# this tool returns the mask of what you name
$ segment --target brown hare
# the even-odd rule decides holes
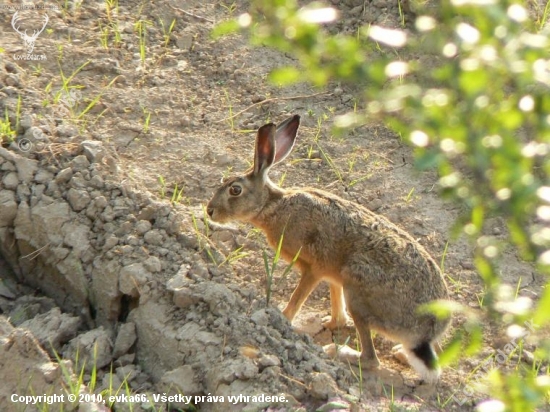
[[[371,337],[371,328],[402,345],[401,353],[428,383],[436,382],[440,374],[433,346],[449,324],[449,320],[441,320],[430,314],[419,314],[418,307],[428,302],[448,298],[447,288],[440,269],[424,248],[408,234],[383,217],[359,205],[318,189],[308,188],[281,189],[267,177],[271,167],[285,159],[293,148],[300,121],[299,115],[294,115],[276,127],[272,122],[262,126],[257,133],[253,168],[244,174],[227,179],[207,204],[207,212],[212,221],[221,222],[232,220],[250,223],[263,230],[271,247],[276,247],[283,233],[282,257],[289,262],[300,252],[295,264],[301,273],[301,279],[283,313],[291,322],[307,298],[321,280],[329,281],[331,300],[331,319],[326,326],[332,328],[344,325],[347,319],[346,305],[355,324],[361,342],[362,353],[347,347],[337,349],[339,356],[360,364],[364,368],[377,368],[379,364]],[[334,344],[324,349],[334,354]]]

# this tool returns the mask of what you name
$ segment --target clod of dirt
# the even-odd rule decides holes
[[[201,380],[190,365],[183,365],[165,373],[155,387],[161,393],[174,394],[184,394],[191,396],[199,395],[203,393],[203,386],[200,384]],[[184,405],[180,405],[180,407],[184,407]]]
[[[36,316],[20,324],[20,327],[27,329],[32,333],[42,347],[47,350],[50,355],[54,358],[60,351],[63,345],[76,336],[81,322],[80,317],[75,317],[65,313],[61,313],[59,307],[55,307],[47,312]]]
[[[122,356],[128,353],[128,352],[136,342],[137,337],[135,324],[131,322],[128,322],[121,325],[120,326],[114,345],[113,353],[112,355],[114,359],[118,359]]]
[[[314,398],[322,400],[326,400],[330,397],[336,395],[338,391],[337,386],[333,378],[327,374],[322,372],[315,372],[310,375],[310,386],[309,391]]]
[[[63,352],[64,359],[72,359],[75,363],[78,362],[79,366],[84,366],[86,371],[90,372],[94,369],[100,369],[110,364],[113,359],[112,352],[112,338],[108,332],[102,327],[100,327],[79,335],[70,341]]]

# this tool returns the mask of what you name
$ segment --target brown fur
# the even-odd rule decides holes
[[[363,349],[361,359],[363,366],[376,367],[378,363],[370,334],[371,329],[376,330],[392,339],[402,343],[405,348],[412,349],[425,342],[432,345],[444,331],[450,321],[437,319],[431,314],[418,314],[418,306],[432,301],[449,298],[441,271],[425,249],[408,234],[385,218],[359,205],[321,190],[306,188],[284,190],[273,183],[266,177],[274,157],[265,147],[271,142],[275,151],[277,139],[274,126],[266,125],[258,132],[254,170],[225,182],[216,192],[210,201],[207,210],[212,219],[218,221],[237,220],[253,224],[264,232],[270,245],[275,248],[283,235],[282,257],[290,262],[300,250],[296,265],[302,276],[299,283],[283,313],[291,322],[309,295],[323,279],[331,285],[332,318],[327,326],[333,328],[346,323],[346,303],[358,331]],[[243,190],[239,196],[231,196],[228,189],[236,184]],[[261,167],[255,164],[266,159],[267,166]],[[278,156],[284,159],[288,153]],[[283,133],[278,128],[276,134]]]

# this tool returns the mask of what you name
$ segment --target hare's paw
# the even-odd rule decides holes
[[[362,353],[358,351],[353,349],[346,345],[338,345],[334,344],[325,345],[323,349],[330,357],[335,358],[337,357],[340,360],[344,362],[359,366],[360,365],[362,369],[373,370],[378,368],[380,364],[379,360],[376,357],[372,358],[368,358],[362,357]]]
[[[401,364],[409,366],[409,362],[407,354],[402,344],[398,344],[393,347],[391,351],[394,358]]]
[[[334,330],[342,328],[346,326],[348,321],[348,317],[346,316],[336,318],[331,316],[331,317],[326,318],[328,319],[322,321],[322,326],[327,329],[330,330]]]
[[[339,345],[332,343],[323,347],[323,349],[329,356],[333,358],[337,358],[345,362],[349,362],[356,365],[359,364],[359,360],[361,356],[361,352],[355,350],[346,345]]]

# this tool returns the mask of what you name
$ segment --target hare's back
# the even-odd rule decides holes
[[[444,298],[446,289],[442,275],[436,263],[426,250],[414,238],[384,217],[375,213],[360,205],[346,200],[327,192],[315,189],[302,189],[289,192],[283,214],[288,217],[296,237],[300,239],[301,245],[306,246],[315,254],[329,262],[334,262],[356,268],[356,276],[368,276],[371,281],[375,281],[382,287],[398,282],[403,286],[412,284],[415,289],[420,281],[432,283],[435,298]]]

